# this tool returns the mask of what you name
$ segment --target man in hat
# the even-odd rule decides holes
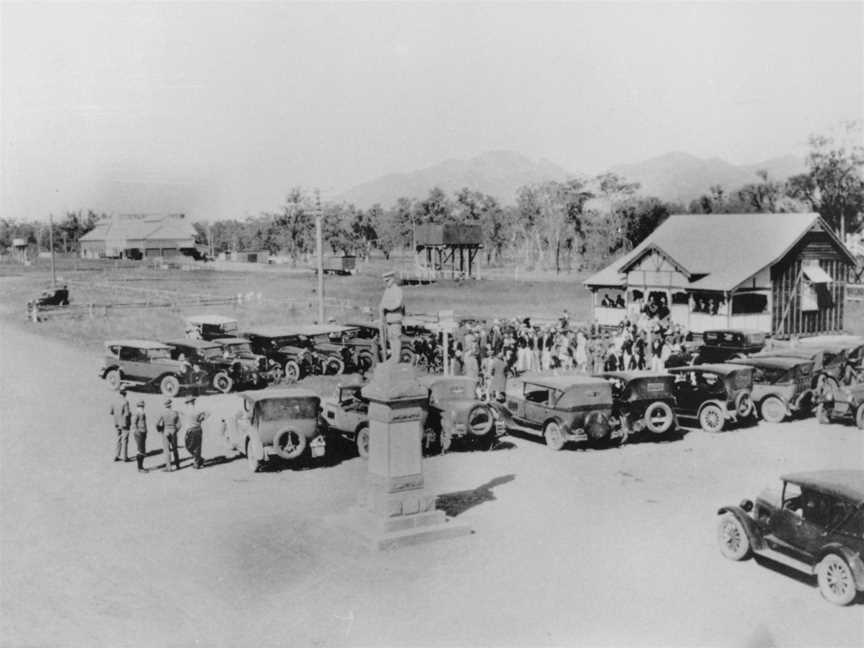
[[[170,455],[173,454],[175,469],[179,469],[179,455],[177,443],[177,435],[180,424],[180,417],[179,413],[172,409],[172,401],[170,398],[165,400],[163,409],[156,424],[157,431],[162,435],[163,449],[165,460],[165,466],[163,470],[166,472],[172,471],[171,466]]]
[[[138,472],[143,473],[148,472],[143,466],[143,461],[146,454],[147,421],[145,411],[145,402],[141,400],[137,402],[136,407],[132,415],[132,429],[137,452],[136,459]]]
[[[116,445],[114,462],[121,461],[121,449],[123,462],[128,461],[128,445],[131,420],[131,409],[127,398],[125,389],[120,389],[116,400],[110,406],[109,413],[113,418],[116,434]]]
[[[401,347],[402,323],[405,311],[401,288],[396,283],[395,274],[392,270],[384,273],[383,277],[385,284],[385,289],[379,307],[379,313],[382,330],[382,349],[385,360],[387,359],[387,350],[389,346],[389,356],[392,362],[399,362]]]
[[[193,467],[198,470],[204,466],[204,462],[202,458],[202,423],[207,415],[205,412],[201,411],[196,408],[196,398],[190,395],[186,400],[187,408],[185,414],[184,426],[185,430],[184,443],[187,450],[193,457]]]

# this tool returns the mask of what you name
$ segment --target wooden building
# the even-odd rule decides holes
[[[780,214],[730,214],[672,215],[637,247],[584,282],[594,295],[594,317],[603,324],[615,325],[627,315],[634,317],[651,301],[661,301],[669,307],[671,320],[697,332],[713,329],[748,329],[784,336],[840,331],[844,328],[845,287],[855,264],[855,258],[817,213],[784,213]]]
[[[476,277],[477,269],[476,260],[477,254],[482,247],[482,230],[480,225],[449,224],[445,225],[428,224],[417,226],[415,236],[415,242],[418,267],[433,272],[435,276],[444,276],[468,278]]]
[[[194,255],[196,248],[195,243],[196,231],[192,224],[182,215],[125,215],[98,222],[93,230],[80,238],[81,255],[88,258],[98,258],[102,257],[140,259],[146,257],[173,257],[184,253]]]

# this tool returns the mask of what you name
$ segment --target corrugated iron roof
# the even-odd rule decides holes
[[[778,261],[809,231],[817,225],[825,230],[852,264],[855,260],[847,250],[816,213],[757,213],[753,214],[686,214],[672,215],[644,241],[630,252],[583,282],[587,286],[620,287],[625,284],[625,276],[619,271],[652,247],[658,248],[677,261],[695,280],[688,284],[687,288],[707,290],[731,290],[766,267]]]
[[[160,216],[121,216],[98,222],[93,230],[81,237],[80,241],[120,241],[141,239],[178,240],[195,239],[196,231],[191,223],[185,218],[169,215]]]

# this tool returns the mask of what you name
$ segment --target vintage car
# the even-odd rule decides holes
[[[753,501],[745,499],[737,506],[725,506],[719,509],[718,539],[722,555],[733,560],[743,560],[754,554],[784,565],[809,576],[815,575],[821,595],[830,602],[839,605],[849,605],[864,587],[864,470],[825,470],[790,474],[782,477],[782,488],[765,490]]]
[[[335,396],[322,399],[322,419],[327,428],[333,431],[355,445],[359,456],[366,458],[369,452],[369,439],[368,400],[363,397],[361,391],[363,384],[353,384],[349,385],[338,385]]]
[[[278,380],[283,375],[280,367],[263,356],[252,352],[250,341],[244,338],[234,337],[213,339],[212,342],[218,345],[222,350],[223,357],[231,362],[233,379],[236,387],[240,388],[253,387],[260,387]]]
[[[703,332],[703,342],[692,360],[692,364],[710,364],[723,363],[730,359],[744,357],[761,351],[765,345],[766,335],[762,332],[743,330],[711,330]]]
[[[242,337],[249,340],[253,353],[264,356],[277,365],[286,381],[294,382],[317,372],[318,362],[310,338],[298,333],[298,327],[282,326],[274,327],[263,327],[243,332]]]
[[[327,440],[319,426],[320,398],[313,392],[305,389],[284,387],[237,394],[243,403],[237,414],[221,421],[222,432],[229,446],[245,455],[252,471],[256,471],[276,457],[290,462],[300,459],[309,447],[312,458],[325,455]]]
[[[443,453],[449,450],[454,442],[473,445],[481,449],[488,449],[492,447],[499,435],[505,433],[503,422],[498,425],[498,414],[487,404],[477,398],[478,381],[474,378],[465,376],[426,376],[419,379],[420,384],[428,389],[428,406],[423,432],[424,453],[428,454]]]
[[[191,363],[171,358],[171,346],[155,341],[130,339],[104,342],[105,352],[103,364],[98,373],[114,390],[119,389],[122,383],[159,388],[162,394],[171,397],[177,396],[184,387],[199,390],[206,387],[208,383],[208,376],[200,371],[196,371]]]
[[[508,381],[504,403],[496,406],[506,428],[543,436],[548,447],[553,450],[561,450],[567,441],[600,443],[611,438],[614,432],[611,420],[613,405],[611,386],[606,380],[579,375],[558,376],[538,374],[524,374]]]
[[[236,319],[219,315],[193,315],[185,317],[185,332],[187,338],[194,339],[212,340],[217,338],[232,337],[238,335],[238,323]]]
[[[170,349],[170,357],[175,360],[184,361],[191,364],[194,371],[203,373],[206,377],[206,381],[216,390],[222,393],[229,393],[234,388],[234,380],[231,375],[231,363],[223,358],[223,352],[220,346],[212,342],[202,340],[185,339],[181,340],[162,340]]]
[[[312,338],[313,348],[319,357],[320,368],[319,373],[338,375],[346,371],[352,373],[357,372],[364,373],[370,370],[374,364],[372,359],[371,340],[368,345],[362,345],[355,342],[357,330],[350,326],[327,325],[318,327],[310,327],[306,329],[308,335]]]
[[[667,370],[675,376],[674,388],[676,401],[676,413],[679,418],[697,418],[701,428],[707,432],[721,432],[730,423],[742,422],[754,416],[755,410],[751,396],[752,386],[752,367],[729,364],[708,364],[671,368]]]
[[[380,358],[375,358],[375,353],[380,354],[380,348],[378,340],[380,333],[379,323],[367,321],[362,322],[350,321],[345,324],[350,329],[350,333],[343,337],[343,344],[355,350],[358,360],[358,371],[365,372],[369,371]]]
[[[820,346],[810,345],[800,345],[796,346],[776,346],[753,355],[754,358],[773,357],[795,358],[813,362],[813,369],[811,380],[811,387],[820,399],[826,394],[832,394],[836,392],[846,373],[847,365],[847,349],[841,345],[824,345]]]
[[[612,390],[613,403],[612,416],[613,425],[620,426],[624,435],[646,431],[659,435],[674,431],[676,422],[674,412],[676,403],[674,392],[674,378],[671,374],[643,371],[619,371],[600,374],[597,376],[608,381]]]
[[[28,311],[35,307],[65,306],[70,303],[68,286],[64,285],[62,287],[43,290],[38,297],[32,300],[27,303]]]
[[[826,424],[836,421],[847,421],[854,422],[858,428],[864,430],[864,383],[859,383],[852,385],[841,385],[834,391],[823,391],[816,407],[816,416],[819,423]]]
[[[810,415],[815,404],[815,393],[812,386],[813,362],[799,358],[781,357],[755,357],[729,360],[728,364],[753,367],[753,386],[751,396],[760,417],[767,422],[781,422],[788,416],[800,415],[805,416]]]

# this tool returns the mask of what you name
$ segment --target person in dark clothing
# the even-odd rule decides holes
[[[196,401],[195,397],[191,396],[186,399],[187,409],[185,416],[184,426],[185,428],[184,443],[187,450],[193,457],[193,467],[198,470],[204,466],[202,455],[202,422],[206,418],[206,414],[195,407]]]
[[[122,459],[125,463],[129,460],[128,453],[128,445],[131,422],[131,409],[127,398],[125,389],[120,389],[118,393],[118,397],[116,401],[112,403],[109,409],[109,413],[113,418],[116,434],[116,445],[114,462],[121,461],[121,451],[122,453]]]
[[[164,472],[171,472],[171,455],[173,455],[175,469],[179,469],[180,465],[178,448],[177,443],[177,436],[180,425],[180,417],[179,413],[172,409],[172,399],[166,399],[164,403],[165,408],[162,412],[156,424],[156,429],[162,436],[165,463]]]
[[[147,472],[143,465],[143,461],[146,454],[147,421],[145,411],[145,404],[143,400],[138,402],[132,416],[132,430],[134,439],[136,446],[136,460],[138,472],[145,473]]]

